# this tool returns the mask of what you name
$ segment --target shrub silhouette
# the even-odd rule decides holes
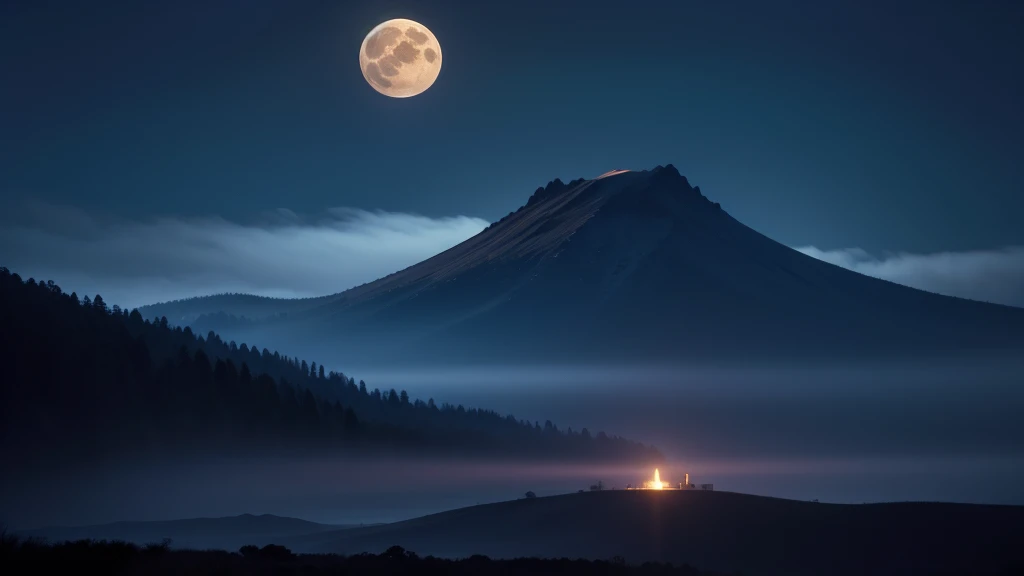
[[[464,559],[444,559],[431,556],[423,557],[396,545],[377,555],[368,553],[346,556],[328,554],[306,555],[293,553],[282,545],[268,545],[261,548],[253,545],[243,546],[237,554],[214,550],[203,551],[170,549],[164,543],[141,547],[129,543],[85,540],[52,544],[25,541],[3,534],[0,550],[0,574],[44,573],[144,575],[163,574],[186,574],[190,576],[270,574],[276,575],[357,574],[446,574],[454,576],[530,576],[548,574],[575,576],[713,576],[688,566],[675,566],[671,564],[647,563],[642,566],[630,566],[618,558],[608,561],[523,558],[508,560],[496,560],[478,554]]]

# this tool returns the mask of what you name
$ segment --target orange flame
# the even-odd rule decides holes
[[[663,490],[664,484],[660,478],[660,471],[656,468],[654,472],[654,476],[653,480],[649,484],[649,488],[656,490]]]

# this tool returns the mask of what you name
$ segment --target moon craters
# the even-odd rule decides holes
[[[389,26],[381,29],[375,34],[366,40],[365,53],[368,58],[375,60],[383,55],[388,46],[397,40],[402,34],[401,30],[395,27]]]
[[[418,45],[426,43],[430,38],[424,33],[413,27],[406,28],[405,34],[412,42]]]
[[[369,62],[365,68],[366,76],[373,82],[383,87],[388,88],[392,86],[392,83],[382,75],[382,71],[376,62]]]
[[[399,60],[404,63],[413,63],[416,59],[420,52],[420,50],[416,48],[408,41],[403,41],[393,49],[392,54]]]
[[[401,61],[397,57],[392,54],[388,54],[377,61],[382,73],[386,76],[395,76],[399,74],[399,69],[402,65]]]
[[[417,95],[431,86],[437,78],[442,62],[442,53],[440,45],[429,29],[418,23],[407,19],[394,19],[379,25],[366,36],[360,51],[360,64],[366,81],[379,92],[389,96],[402,98]]]

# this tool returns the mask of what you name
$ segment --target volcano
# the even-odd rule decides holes
[[[461,244],[415,265],[365,285],[320,298],[295,301],[221,295],[146,307],[144,317],[166,315],[171,321],[284,350],[301,350],[342,363],[425,364],[545,362],[731,362],[747,360],[821,360],[942,356],[954,353],[1020,352],[1024,347],[1024,309],[943,296],[869,277],[817,260],[776,242],[738,222],[670,165],[645,171],[613,170],[595,179],[555,180],[536,190],[525,205]]]

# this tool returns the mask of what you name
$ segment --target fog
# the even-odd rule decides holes
[[[81,294],[101,294],[108,301],[129,309],[158,302],[219,293],[244,293],[283,298],[314,297],[334,293],[375,279],[418,262],[455,245],[486,228],[488,221],[463,215],[435,218],[420,215],[337,207],[316,215],[300,215],[284,208],[249,222],[236,222],[217,217],[163,217],[145,221],[124,220],[68,206],[28,203],[17,206],[0,206],[0,262],[27,278],[52,279],[69,291],[74,290]]]
[[[939,294],[1014,306],[1024,306],[1024,246],[1008,246],[997,249],[920,254],[897,252],[878,257],[858,248],[821,250],[813,246],[793,248],[808,255],[859,273]]]
[[[65,288],[83,294],[102,294],[107,301],[129,308],[192,296],[237,292],[284,298],[316,297],[339,292],[417,263],[475,235],[490,223],[484,219],[462,215],[439,217],[338,207],[307,216],[282,208],[249,221],[231,221],[211,214],[203,217],[165,216],[149,220],[126,220],[76,207],[30,202],[20,204],[0,201],[0,262],[25,276],[53,280]],[[794,247],[807,255],[865,274],[936,293],[1024,307],[1024,247],[1010,246],[989,250],[957,251],[922,254],[899,252],[878,257],[858,248],[823,250],[813,246]]]
[[[653,367],[454,368],[449,370],[353,371],[375,387],[406,389],[415,397],[431,398],[473,406],[494,408],[531,420],[549,419],[564,427],[599,429],[656,444],[671,458],[794,456],[1004,455],[1021,453],[1024,425],[1016,416],[1024,405],[1024,360],[982,358],[921,363],[897,363],[851,366],[709,368]]]
[[[840,502],[920,500],[1024,504],[1024,394],[1024,358],[978,358],[917,363],[779,368],[688,369],[684,367],[486,367],[396,371],[369,367],[349,372],[372,387],[406,389],[413,397],[490,408],[522,418],[620,435],[656,444],[666,456],[661,477],[675,483],[689,472],[694,483],[714,483],[715,489],[793,498]],[[338,524],[388,522],[467,505],[518,498],[529,489],[542,496],[585,489],[598,480],[618,489],[647,478],[651,471],[630,468],[541,464],[528,462],[423,460],[386,458],[356,461],[339,457],[297,458],[100,465],[75,477],[50,478],[7,492],[2,520],[18,528],[107,522],[268,513]]]
[[[574,492],[601,480],[607,488],[614,489],[649,478],[652,471],[616,467],[505,462],[390,459],[355,461],[343,458],[302,459],[298,458],[155,464],[130,464],[98,468],[75,475],[54,477],[19,488],[5,497],[4,520],[9,528],[20,530],[50,526],[76,526],[128,520],[156,520],[231,516],[248,513],[288,516],[329,524],[350,524],[391,522],[476,504],[521,498],[528,489],[540,496]],[[953,501],[983,503],[1021,503],[1020,482],[1024,475],[1024,459],[1018,456],[952,456],[943,457],[697,458],[661,465],[661,479],[673,483],[682,481],[685,472],[694,483],[714,483],[715,489],[798,499],[854,503],[888,501]]]

